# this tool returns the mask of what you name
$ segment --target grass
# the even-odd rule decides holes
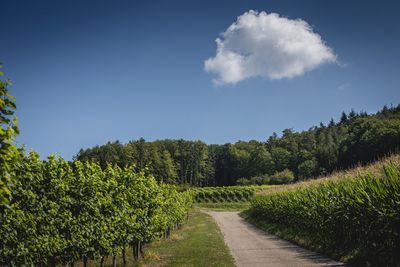
[[[223,267],[234,266],[234,262],[229,250],[225,244],[222,234],[213,219],[208,215],[196,209],[191,212],[188,222],[179,230],[174,232],[170,240],[165,240],[154,242],[148,246],[147,251],[148,257],[142,262],[146,266],[219,266]]]
[[[187,223],[183,225],[181,229],[173,231],[170,238],[166,240],[162,239],[158,240],[146,245],[145,250],[145,257],[137,262],[133,261],[132,249],[127,250],[127,266],[194,266],[212,266],[231,267],[235,266],[234,261],[224,241],[222,234],[213,219],[208,215],[195,208],[190,213]],[[99,266],[99,261],[89,261],[89,267]],[[105,262],[107,267],[112,266],[112,258],[108,257]],[[117,258],[117,266],[122,266],[122,259],[119,255]],[[81,262],[74,266],[82,267]]]

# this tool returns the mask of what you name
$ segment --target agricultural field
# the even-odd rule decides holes
[[[369,175],[378,176],[382,174],[382,171],[385,166],[392,163],[400,163],[400,153],[395,153],[384,157],[374,162],[365,165],[360,164],[356,165],[351,168],[343,170],[335,171],[328,175],[315,177],[315,178],[288,184],[276,186],[270,186],[264,187],[262,186],[260,190],[257,190],[256,195],[266,195],[277,192],[281,191],[298,190],[296,189],[306,188],[310,186],[314,186],[321,183],[325,183],[327,181],[336,181],[348,178],[349,177]]]
[[[248,186],[234,186],[212,187],[198,187],[190,189],[192,195],[193,201],[195,206],[206,210],[223,211],[242,211],[248,209],[250,206],[250,201],[257,195],[262,192],[267,192],[278,186],[270,185],[250,185]]]
[[[55,266],[61,264],[74,264],[81,261],[84,267],[92,260],[98,260],[103,267],[104,258],[111,258],[114,262],[120,254],[124,260],[129,246],[136,260],[144,251],[144,245],[154,240],[164,237],[169,237],[172,229],[178,228],[186,221],[192,201],[189,192],[179,192],[171,185],[157,183],[154,177],[144,170],[139,171],[134,167],[119,168],[110,165],[103,171],[97,163],[84,163],[77,161],[71,164],[61,158],[53,156],[44,161],[39,158],[38,154],[32,152],[28,155],[22,155],[18,160],[18,167],[15,171],[14,184],[10,187],[14,192],[8,208],[2,210],[0,217],[0,237],[1,241],[0,258],[0,266]]]
[[[247,220],[268,231],[307,247],[324,253],[338,259],[350,262],[356,266],[397,266],[400,262],[398,252],[400,248],[399,228],[400,224],[400,157],[395,155],[365,167],[360,167],[317,180],[287,186],[283,188],[257,196],[251,201],[251,207],[242,214]]]
[[[228,267],[325,266],[400,267],[400,52],[399,1],[297,1],[245,1],[237,0],[209,1],[84,1],[52,0],[30,1],[1,1],[0,74],[0,267],[160,267]]]
[[[206,187],[200,188],[202,187],[192,189],[193,194],[193,198],[196,203],[208,203],[229,202],[245,202],[250,200],[254,196],[256,189],[250,186],[234,186],[230,187],[226,186],[227,187]]]
[[[233,186],[211,187],[198,187],[191,189],[193,199],[195,203],[221,203],[226,202],[230,203],[243,202],[247,202],[251,200],[254,196],[260,192],[265,192],[269,190],[279,186],[267,185],[253,185],[251,186]]]

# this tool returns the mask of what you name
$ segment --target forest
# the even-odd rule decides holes
[[[328,174],[337,170],[346,169],[355,165],[368,163],[388,154],[397,152],[400,147],[400,105],[395,106],[385,106],[375,114],[353,111],[341,114],[340,120],[336,122],[332,119],[326,125],[322,123],[318,126],[314,126],[305,131],[297,132],[289,128],[284,130],[280,136],[274,133],[264,141],[239,141],[233,144],[207,144],[201,141],[173,140],[168,139],[149,142],[142,138],[125,144],[117,141],[86,149],[81,149],[73,160],[98,162],[103,169],[110,163],[123,167],[133,164],[140,168],[147,167],[157,180],[173,184],[185,184],[193,186],[216,186],[256,184],[281,184],[299,181]]]

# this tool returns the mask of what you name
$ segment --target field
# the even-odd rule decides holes
[[[400,247],[400,209],[400,156],[392,156],[374,164],[364,167],[359,167],[349,171],[338,173],[322,179],[287,186],[256,197],[251,201],[251,208],[242,214],[251,222],[268,231],[312,249],[316,250],[359,266],[397,266],[400,261],[398,254]]]
[[[393,154],[370,164],[364,165],[357,165],[350,169],[337,171],[325,176],[316,177],[315,179],[308,180],[295,183],[277,186],[270,186],[262,188],[256,192],[256,195],[266,195],[277,192],[282,191],[296,190],[298,189],[305,188],[329,181],[336,181],[344,179],[351,177],[369,175],[373,175],[377,176],[381,175],[384,167],[385,166],[391,163],[400,163],[400,154]]]
[[[234,186],[212,187],[199,187],[191,189],[193,195],[193,199],[195,203],[233,203],[248,202],[257,194],[262,191],[266,192],[272,188],[274,188],[277,186],[265,185],[261,185],[259,186],[255,185],[253,186]]]
[[[86,263],[91,260],[110,258],[115,258],[120,255],[125,255],[129,246],[134,246],[136,259],[143,251],[143,245],[164,236],[168,236],[172,230],[185,223],[192,201],[189,192],[178,192],[175,186],[157,183],[154,177],[144,171],[138,171],[133,167],[122,168],[109,166],[103,171],[97,163],[84,163],[77,161],[72,165],[61,158],[50,156],[47,161],[42,161],[36,153],[32,152],[21,160],[13,185],[13,197],[9,207],[0,213],[0,239],[2,240],[0,252],[0,266],[54,266],[58,264],[76,264],[82,261]]]
[[[121,1],[114,5],[107,1],[60,1],[42,0],[21,5],[16,1],[2,1],[0,52],[0,267],[34,267],[227,266],[311,266],[400,267],[400,91],[396,86],[400,79],[400,52],[399,1],[362,1],[313,1],[312,5],[293,1],[159,1]]]

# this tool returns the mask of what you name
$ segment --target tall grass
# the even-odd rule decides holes
[[[365,173],[341,179],[333,179],[287,191],[277,192],[267,195],[255,197],[252,201],[251,207],[248,213],[253,220],[282,226],[302,236],[306,236],[314,248],[318,248],[328,254],[340,257],[346,256],[355,264],[359,265],[386,266],[400,266],[400,165],[396,163],[386,163],[381,172],[375,171],[370,174]]]

